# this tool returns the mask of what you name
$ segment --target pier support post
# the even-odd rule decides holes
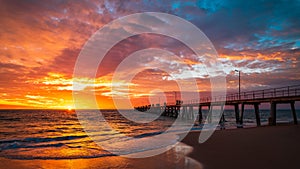
[[[292,114],[293,116],[294,124],[298,124],[297,115],[296,116],[295,106],[295,102],[292,102],[290,103],[291,107]]]
[[[177,113],[177,117],[180,117],[181,115],[181,106],[179,106],[178,109]]]
[[[222,119],[225,123],[225,118],[224,109],[224,105],[221,105],[221,109],[220,110],[222,114]]]
[[[199,107],[198,113],[199,115],[198,114],[199,119],[197,120],[199,120],[199,124],[203,123],[202,122],[203,117],[202,112],[202,106],[200,104]]]
[[[162,116],[165,116],[166,111],[166,107],[164,105],[162,108]]]
[[[225,119],[225,115],[223,114],[222,113],[221,120],[223,122],[227,121]]]
[[[191,110],[190,107],[191,106],[187,107],[187,112],[186,116],[187,118],[185,119],[190,119],[190,114]]]
[[[160,116],[162,113],[162,107],[160,106],[158,107],[159,111],[158,113],[159,113]]]
[[[181,118],[183,119],[187,118],[186,117],[187,110],[186,112],[187,108],[188,107],[184,106],[182,108],[183,111],[182,112]]]
[[[176,117],[176,107],[173,106],[172,109],[172,117]]]
[[[221,113],[221,119],[219,123],[220,123],[220,128],[221,130],[225,129],[225,123],[226,119],[225,121],[224,109],[224,105],[221,105],[221,111],[220,109]]]
[[[234,106],[235,110],[236,124],[239,124],[239,104],[235,104]]]
[[[208,105],[208,110],[209,112],[207,118],[208,123],[212,123],[212,119],[213,107],[211,104],[209,107]]]
[[[245,104],[243,102],[241,105],[241,115],[240,122],[241,128],[243,125],[243,120],[244,112],[244,108]]]
[[[189,119],[192,119],[190,120],[194,119],[194,115],[193,106],[190,106],[189,111],[190,109],[189,113],[190,115]]]
[[[261,124],[259,112],[259,103],[255,103],[254,105],[256,120],[257,126],[261,126]]]
[[[270,124],[275,126],[276,124],[276,102],[271,102],[271,119]]]
[[[178,107],[176,105],[175,110],[174,118],[177,118],[178,116]]]
[[[177,116],[177,107],[175,107],[177,106],[173,107],[173,116],[172,117],[176,118]]]
[[[169,108],[169,106],[166,106],[165,111],[165,116],[168,116]]]

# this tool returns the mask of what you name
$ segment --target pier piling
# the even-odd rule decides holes
[[[239,124],[239,104],[234,104],[235,114],[236,120],[236,124]]]
[[[259,111],[259,103],[254,103],[254,105],[256,120],[257,126],[261,126],[260,116]]]
[[[291,102],[290,104],[293,117],[294,123],[294,124],[298,124],[297,115],[296,116],[295,106],[295,102]]]
[[[199,103],[198,115],[199,114],[198,116],[199,124],[201,124],[203,119],[202,111],[202,107]]]
[[[242,95],[239,93],[228,94],[225,96],[208,97],[199,99],[199,102],[195,102],[195,100],[188,101],[176,100],[176,104],[169,104],[165,103],[162,107],[159,103],[154,108],[154,104],[150,105],[146,105],[135,107],[135,109],[142,112],[157,113],[161,114],[161,116],[166,116],[174,118],[178,117],[184,119],[194,119],[198,112],[198,121],[200,125],[203,121],[203,106],[208,106],[208,113],[205,120],[207,123],[211,123],[215,116],[213,110],[214,106],[221,106],[223,112],[223,105],[230,105],[234,106],[235,120],[238,128],[243,126],[243,121],[245,110],[245,105],[253,105],[257,126],[261,126],[261,122],[259,108],[260,103],[270,103],[270,112],[269,125],[276,125],[276,108],[277,104],[290,104],[294,124],[298,124],[296,111],[295,108],[295,102],[300,100],[300,85],[293,85],[295,86],[290,86],[260,90],[244,92]],[[225,121],[225,117],[223,113],[221,116],[221,121]],[[194,110],[194,107],[198,107],[198,111]]]
[[[271,125],[275,126],[276,124],[276,102],[271,102],[271,113],[270,111],[271,115],[271,122],[270,120]]]
[[[240,122],[241,128],[243,125],[243,120],[244,112],[244,108],[245,104],[243,102],[241,105],[241,113]]]

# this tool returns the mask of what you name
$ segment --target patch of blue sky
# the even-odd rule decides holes
[[[257,34],[252,35],[257,38],[255,39],[257,40],[245,43],[244,42],[244,46],[247,46],[253,49],[260,50],[269,48],[282,46],[288,44],[297,42],[295,38],[279,37],[267,35]],[[230,47],[234,45],[232,45],[227,45],[227,47]],[[299,47],[299,44],[298,45]]]
[[[293,49],[299,49],[300,47],[300,40],[297,40],[294,44],[292,48]]]
[[[270,28],[272,30],[278,31],[282,31],[283,29],[284,28],[280,25],[271,25]]]
[[[178,2],[171,3],[173,4],[171,6],[172,10],[176,10],[176,9],[180,8],[181,4],[180,6],[180,2],[176,1]]]
[[[262,50],[275,47],[278,47],[289,44],[293,44],[291,48],[291,49],[295,49],[300,48],[300,41],[292,38],[287,38],[275,37],[264,35],[260,35],[257,34],[253,35],[257,38],[256,40],[247,42],[229,42],[225,45],[223,47],[227,49],[230,49],[236,51],[240,51],[248,49],[258,50]]]
[[[221,8],[222,4],[224,4],[225,1],[223,0],[214,0],[216,1],[208,0],[198,0],[196,3],[198,7],[203,9],[210,13],[214,13],[215,12],[219,9]]]
[[[115,12],[115,8],[113,4],[111,3],[109,2],[111,1],[106,0],[105,3],[105,7],[110,13],[114,13]]]

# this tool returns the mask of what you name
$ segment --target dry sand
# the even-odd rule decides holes
[[[216,131],[211,138],[202,144],[198,144],[199,132],[192,132],[182,141],[186,144],[194,146],[194,151],[188,155],[203,164],[204,169],[275,169],[296,168],[300,168],[300,126],[295,125],[289,126],[285,125],[283,126],[269,126],[254,128],[237,129],[229,130]]]

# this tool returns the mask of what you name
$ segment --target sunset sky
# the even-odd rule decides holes
[[[0,0],[0,108],[63,108],[74,107],[72,97],[73,73],[76,60],[83,46],[92,35],[104,25],[120,17],[139,12],[162,12],[175,15],[187,20],[203,31],[213,44],[218,53],[226,75],[227,87],[228,92],[237,92],[238,82],[238,74],[233,70],[241,70],[242,91],[246,91],[300,84],[300,11],[300,1],[254,0],[255,1],[225,0],[167,1],[155,0],[105,0],[101,1],[93,0],[76,0],[72,1],[62,0]],[[121,88],[129,86],[131,91],[130,96],[133,102],[142,102],[144,97],[148,97],[150,91],[163,84],[162,91],[166,92],[168,97],[172,97],[174,91],[178,91],[176,84],[166,73],[160,70],[146,70],[139,72],[129,85],[121,82],[112,84],[111,80],[117,66],[125,57],[138,50],[149,48],[162,48],[179,55],[188,55],[192,52],[175,40],[167,37],[149,34],[145,34],[129,38],[118,44],[106,55],[99,68],[93,87],[95,87],[99,106],[103,108],[114,108],[112,98],[111,86],[115,85],[121,89],[117,94],[122,95]],[[195,77],[200,91],[209,92],[210,84],[208,77],[204,74]],[[187,64],[193,60],[186,60]],[[81,108],[88,108],[87,104]]]

